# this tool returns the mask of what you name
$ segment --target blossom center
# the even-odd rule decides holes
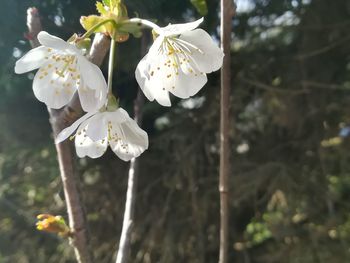
[[[118,136],[117,130],[119,130],[122,134],[123,132],[123,130],[118,127],[114,127],[114,129],[113,130],[113,125],[111,121],[108,121],[108,132],[107,139],[109,143],[114,142],[118,144],[119,143],[123,150],[125,150],[127,154],[128,152],[129,147],[128,143],[124,142],[121,137],[122,136]]]
[[[164,39],[158,50],[158,56],[161,58],[154,61],[157,63],[152,63],[148,73],[149,73],[149,78],[155,77],[164,79],[163,81],[167,82],[172,89],[176,88],[175,82],[175,78],[180,75],[180,71],[187,75],[192,75],[190,76],[196,77],[204,73],[199,70],[196,62],[193,56],[196,52],[201,54],[205,54],[201,49],[190,43],[176,37],[164,37]],[[162,88],[165,90],[165,87]]]
[[[45,58],[46,62],[40,69],[38,73],[39,80],[44,81],[55,89],[55,94],[58,95],[62,92],[69,94],[73,93],[76,87],[80,86],[80,74],[77,67],[77,57],[74,55],[66,54],[62,54],[55,52],[50,48],[47,49],[48,54]]]

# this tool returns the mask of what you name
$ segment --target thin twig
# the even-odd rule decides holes
[[[93,261],[92,253],[89,245],[88,232],[83,204],[80,192],[78,176],[75,171],[75,165],[71,143],[67,141],[56,145],[56,148],[60,171],[65,197],[69,222],[69,225],[73,233],[73,237],[69,240],[74,249],[76,258],[79,263],[90,263]],[[69,105],[59,110],[48,109],[50,117],[50,121],[55,138],[60,131],[75,121],[82,113],[81,106],[77,96],[75,96]],[[31,45],[34,48],[40,45],[37,39],[37,35],[42,29],[38,10],[35,8],[29,8],[27,11],[27,23]],[[108,44],[106,48],[107,37],[97,36],[94,40],[90,54],[90,60],[96,64],[101,64],[104,57],[108,50]]]
[[[220,244],[219,263],[228,263],[228,248],[229,230],[228,221],[229,217],[228,194],[228,177],[231,173],[230,160],[230,145],[229,141],[230,119],[229,107],[230,101],[231,71],[230,65],[232,21],[235,11],[232,0],[221,0],[221,47],[225,55],[221,72],[221,94],[220,117],[220,172],[219,181],[220,203]]]
[[[307,53],[301,54],[296,56],[295,59],[300,60],[307,59],[316,56],[320,55],[329,51],[349,41],[350,40],[350,36],[347,36],[335,42],[330,43],[330,44],[320,48],[316,50],[311,51]]]
[[[124,263],[128,262],[130,247],[130,241],[131,233],[133,225],[135,208],[136,200],[136,194],[139,169],[139,163],[138,159],[134,158],[130,161],[130,166],[128,174],[128,182],[126,200],[124,214],[123,222],[122,231],[120,238],[119,246],[117,254],[116,263]],[[140,126],[142,122],[142,112],[141,110],[144,103],[144,98],[142,92],[138,89],[137,97],[134,102],[134,119]],[[142,55],[145,53],[147,42],[146,34],[144,33],[142,38],[141,45],[141,51]]]

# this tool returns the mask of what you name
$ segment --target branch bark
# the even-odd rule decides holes
[[[124,214],[123,222],[122,231],[120,238],[119,246],[117,254],[116,263],[124,263],[128,262],[130,247],[130,240],[133,224],[135,208],[136,200],[137,181],[139,172],[139,163],[138,159],[134,158],[130,162],[130,166],[128,174],[128,180],[127,193]],[[144,98],[142,93],[139,88],[138,90],[137,96],[134,102],[134,118],[140,127],[141,126],[142,120],[142,108],[144,104]],[[148,41],[147,35],[144,32],[141,41],[141,55],[145,54]]]
[[[229,228],[228,223],[229,217],[228,194],[229,190],[228,183],[228,177],[231,173],[230,160],[230,145],[229,140],[230,118],[229,108],[230,102],[231,71],[230,66],[230,50],[232,26],[232,20],[235,10],[232,0],[221,0],[221,47],[224,53],[225,54],[221,71],[221,94],[220,117],[220,170],[219,181],[220,203],[220,242],[219,263],[228,263],[228,248]]]
[[[84,208],[80,191],[79,179],[76,173],[73,150],[69,141],[64,142],[56,145],[57,156],[59,165],[60,174],[62,181],[67,209],[69,225],[73,233],[72,239],[70,237],[70,242],[74,249],[77,261],[80,263],[89,263],[93,262],[93,258],[89,243],[88,232]],[[83,112],[77,95],[76,94],[70,104],[59,110],[48,109],[52,129],[54,137],[58,135],[60,131],[74,122]],[[37,35],[42,29],[38,10],[35,8],[29,8],[27,11],[27,17],[28,37],[33,48],[40,45],[37,39]],[[92,45],[89,57],[90,61],[98,65],[101,64],[109,48],[109,39],[101,35],[96,35]]]

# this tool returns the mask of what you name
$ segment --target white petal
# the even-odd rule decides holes
[[[118,108],[118,111],[109,114],[109,118],[107,119],[111,122],[112,128],[112,135],[115,135],[116,137],[109,141],[111,148],[119,158],[125,161],[128,161],[135,157],[137,157],[142,153],[148,148],[148,137],[147,133],[138,126],[134,120],[127,116],[127,120],[123,122],[119,122],[115,121],[117,115],[128,114],[123,110]]]
[[[150,68],[150,76],[147,87],[149,86],[152,92],[154,92],[153,96],[160,102],[160,95],[166,93],[167,91],[172,93],[176,96],[182,98],[188,98],[196,94],[204,85],[207,81],[206,75],[198,70],[194,61],[189,59],[181,53],[174,55],[166,55],[158,56],[158,60],[154,60],[154,61]],[[155,87],[161,87],[158,91]]]
[[[68,58],[64,56],[56,57],[54,53],[40,69],[36,74],[33,83],[33,90],[36,97],[41,101],[45,103],[48,107],[57,109],[62,107],[68,103],[74,94],[79,85],[80,81],[77,77],[76,68],[76,64],[73,59],[67,68],[67,62],[63,61]],[[56,60],[52,58],[54,56]]]
[[[206,74],[202,73],[198,73],[186,74],[179,70],[179,74],[180,75],[176,76],[175,84],[172,89],[168,90],[177,97],[184,98],[188,98],[194,95],[204,86],[207,81],[207,77]]]
[[[152,58],[158,55],[160,51],[160,47],[161,47],[164,41],[164,37],[162,36],[158,36],[150,48],[149,52],[148,53],[148,57]]]
[[[171,106],[168,90],[164,86],[163,77],[159,78],[160,77],[154,76],[159,74],[158,66],[164,61],[162,56],[158,55],[152,58],[149,53],[142,59],[138,65],[135,73],[137,82],[147,98],[151,101],[155,99],[163,106]]]
[[[153,101],[154,99],[154,97],[151,92],[147,89],[145,87],[146,80],[149,79],[149,68],[150,66],[147,60],[147,56],[148,55],[144,56],[137,66],[136,70],[135,71],[135,76],[138,83],[140,87],[144,93],[148,100]]]
[[[164,39],[163,37],[157,37],[153,44],[152,45],[149,51],[141,60],[138,64],[135,71],[135,77],[140,87],[144,93],[147,98],[151,101],[155,100],[154,99],[153,93],[148,90],[150,89],[145,88],[146,80],[150,78],[150,74],[149,76],[152,61],[159,55],[159,51],[160,47],[163,43]]]
[[[91,157],[92,158],[97,158],[103,155],[107,148],[108,144],[107,138],[104,138],[98,141],[93,141],[86,135],[85,131],[89,122],[89,120],[81,124],[76,134],[75,140],[75,144],[77,155],[81,158],[87,156]]]
[[[132,120],[129,115],[127,111],[122,108],[118,108],[116,111],[112,112],[105,112],[106,116],[106,118],[111,118],[115,121],[120,123]]]
[[[102,139],[107,137],[107,123],[105,119],[105,117],[106,113],[98,113],[89,119],[88,124],[86,128],[86,135],[93,141],[97,141],[102,140]]]
[[[163,87],[164,85],[161,79],[153,78],[150,80],[146,80],[143,91],[145,92],[143,93],[149,92],[160,105],[168,107],[171,106],[171,103],[168,90]]]
[[[91,112],[84,115],[77,120],[70,126],[62,130],[58,135],[55,141],[56,145],[57,144],[67,139],[77,128],[81,123],[89,118],[96,113],[92,112]]]
[[[224,55],[222,51],[215,43],[208,33],[201,29],[197,29],[192,31],[183,33],[179,38],[197,47],[200,51],[190,48],[192,52],[191,57],[196,63],[200,71],[207,73],[220,69],[222,65]]]
[[[15,73],[20,74],[33,70],[40,67],[46,62],[45,58],[48,54],[48,48],[43,46],[41,46],[31,50],[16,62],[15,69]]]
[[[107,86],[100,87],[96,89],[92,89],[86,85],[83,79],[81,79],[80,86],[78,89],[79,96],[82,107],[84,111],[88,112],[92,111],[96,111],[98,110],[105,104],[106,100]]]
[[[45,103],[48,107],[52,108],[57,109],[61,108],[69,102],[73,96],[78,86],[78,80],[72,79],[69,72],[64,73],[64,75],[57,75],[55,62],[50,61],[44,65],[36,74],[33,81],[33,88],[34,94],[38,100]]]
[[[39,42],[44,46],[58,50],[71,53],[72,54],[80,54],[80,51],[74,46],[63,40],[44,31],[40,31],[37,37]]]
[[[169,36],[178,35],[184,33],[182,32],[190,31],[198,27],[203,21],[204,20],[203,17],[202,18],[197,20],[193,22],[180,24],[171,24],[165,27],[159,29],[155,29],[156,33],[160,34],[158,35]]]
[[[85,84],[86,85],[91,89],[98,89],[107,88],[106,82],[104,77],[100,68],[86,59],[86,58],[82,56],[78,56],[78,66],[80,70],[81,74],[81,76]]]

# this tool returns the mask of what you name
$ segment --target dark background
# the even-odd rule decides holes
[[[249,263],[297,263],[350,262],[350,146],[348,136],[350,132],[350,2],[346,0],[239,0],[238,12],[233,22],[231,107],[233,123],[231,128],[232,172],[230,179],[230,262]],[[63,195],[46,107],[36,100],[31,89],[32,74],[15,75],[13,71],[15,60],[31,48],[24,36],[26,32],[26,8],[34,6],[40,10],[45,30],[66,39],[75,32],[83,33],[78,17],[95,13],[94,1],[62,0],[40,1],[18,0],[9,1],[1,0],[0,19],[0,263],[75,262],[73,253],[67,241],[50,234],[39,232],[35,229],[36,215],[42,213],[60,214],[66,217]],[[144,119],[143,127],[150,135],[150,148],[140,157],[141,167],[138,185],[135,226],[133,231],[130,262],[192,262],[217,262],[219,242],[219,205],[218,182],[219,146],[218,132],[219,122],[219,73],[209,74],[209,82],[194,99],[180,101],[173,98],[173,108],[165,108],[147,101],[143,109]],[[128,164],[121,161],[109,150],[101,159],[76,159],[81,179],[94,255],[100,263],[113,262],[120,235],[125,199]],[[114,91],[118,92],[122,106],[132,114],[132,104],[138,90],[133,71],[141,57],[140,40],[131,37],[129,41],[118,46]],[[145,0],[125,0],[131,17],[135,12],[144,18],[156,18],[160,25],[189,21],[200,17],[189,1]],[[216,0],[208,0],[209,13],[202,25],[214,38],[218,39],[219,7]]]

